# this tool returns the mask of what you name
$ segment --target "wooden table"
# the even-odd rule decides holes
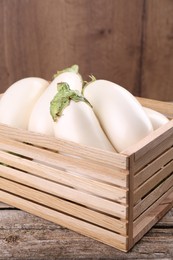
[[[47,260],[62,259],[66,260],[71,259],[93,259],[95,260],[100,259],[104,260],[115,259],[152,259],[173,260],[173,209],[168,212],[161,220],[161,221],[152,228],[134,247],[129,253],[124,253],[94,240],[83,236],[69,230],[27,213],[4,204],[0,203],[0,260],[5,260],[9,259],[16,260]]]

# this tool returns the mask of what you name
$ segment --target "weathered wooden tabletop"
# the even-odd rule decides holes
[[[73,259],[95,259],[93,260],[102,259],[108,260],[111,259],[156,259],[173,260],[173,209],[168,212],[161,220],[158,224],[153,227],[134,247],[129,253],[124,253],[94,240],[78,234],[67,229],[17,209],[9,207],[1,202],[0,205],[0,260],[5,260],[9,259],[18,260],[43,260],[66,259],[64,260]]]

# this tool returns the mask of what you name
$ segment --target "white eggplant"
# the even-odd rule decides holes
[[[133,95],[128,91],[124,88],[112,82],[105,80],[95,80],[85,86],[83,93],[86,98],[91,104],[96,115],[99,120],[102,127],[104,131],[115,148],[119,152],[138,142],[140,140],[149,134],[153,129],[152,125],[148,117],[144,111],[141,105]]]
[[[50,84],[47,89],[41,96],[33,108],[30,118],[29,123],[28,130],[31,131],[49,135],[54,135],[52,120],[50,113],[50,103],[53,98],[57,92],[57,84],[61,82],[67,82],[70,86],[71,89],[75,90],[75,89],[81,92],[83,83],[81,75],[78,72],[78,65],[74,65],[70,68],[68,68],[58,73]]]
[[[81,94],[76,91],[72,91],[67,83],[59,83],[58,86],[58,93],[51,102],[51,106],[50,109],[53,121],[54,121],[54,134],[56,138],[60,138],[72,141],[81,144],[105,150],[114,151],[115,153],[115,150],[106,136],[101,127],[98,120],[95,115],[90,105],[86,99]]]
[[[155,130],[168,122],[169,122],[169,119],[161,113],[158,112],[150,108],[144,107],[143,107],[152,124],[154,130]]]
[[[0,100],[0,123],[6,124],[10,126],[20,128],[27,129],[28,127],[28,123],[31,112],[34,105],[40,96],[45,90],[49,84],[49,82],[44,79],[36,77],[27,77],[29,78],[25,78],[18,81],[13,84],[5,91]]]

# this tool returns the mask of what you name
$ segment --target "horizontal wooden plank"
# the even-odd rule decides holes
[[[134,170],[134,174],[136,173],[143,168],[152,161],[153,161],[172,147],[173,140],[173,136],[172,136],[161,142],[155,147],[146,153],[143,157],[143,160],[141,156],[140,159],[136,161],[135,162],[133,170]]]
[[[98,212],[74,203],[69,201],[64,200],[46,193],[24,186],[18,183],[13,182],[6,179],[1,178],[0,183],[2,186],[2,190],[4,186],[5,187],[5,191],[9,192],[26,199],[45,206],[56,210],[80,219],[82,219],[86,221],[105,228],[106,229],[125,235],[127,234],[127,221],[120,219],[114,218],[106,214],[102,214]]]
[[[134,244],[156,223],[172,208],[173,204],[173,190],[161,203],[150,212],[149,212],[148,216],[142,217],[144,218],[140,221],[138,226],[136,226],[135,225],[133,241],[134,239]]]
[[[168,164],[163,167],[153,175],[140,186],[134,191],[134,199],[133,197],[134,204],[135,204],[145,196],[156,187],[164,180],[164,182],[169,175],[170,177],[170,173],[173,177],[173,160],[168,163]],[[172,185],[173,187],[173,182]]]
[[[134,154],[134,159],[136,164],[137,161],[144,160],[144,156],[147,156],[145,155],[150,153],[148,152],[155,154],[158,149],[159,145],[163,143],[165,141],[169,140],[170,145],[167,146],[170,147],[173,145],[173,120],[170,120],[169,122],[157,129],[151,132],[151,133],[141,140],[136,144],[135,144],[124,151],[123,150],[123,154],[130,155]]]
[[[166,203],[170,203],[172,206],[172,202],[171,200],[172,196],[171,195],[173,191],[173,187],[172,187],[170,188],[165,191],[164,191],[163,195],[160,196],[156,201],[143,211],[143,213],[136,218],[133,222],[133,228],[135,233],[136,231],[136,226],[138,230],[138,228],[146,217],[147,219],[148,217],[153,210],[155,210],[157,207],[158,206],[163,203],[163,200],[164,202],[166,198]]]
[[[1,137],[5,137],[8,139],[19,140],[17,141],[28,143],[62,153],[71,155],[72,156],[76,156],[91,160],[101,164],[106,164],[111,165],[114,167],[118,167],[122,169],[127,169],[128,167],[128,157],[122,154],[106,151],[99,149],[93,148],[68,141],[61,139],[53,138],[55,137],[40,134],[24,130],[25,129],[19,129],[0,124],[0,135]]]
[[[173,120],[167,123],[167,124],[152,132],[137,144],[125,151],[124,152],[130,156],[131,156],[131,166],[129,166],[133,168],[133,174],[135,174],[143,168],[147,166],[150,162],[154,160],[173,146]]]
[[[143,212],[153,204],[165,193],[170,189],[172,189],[173,185],[173,175],[171,175],[171,176],[159,185],[152,191],[143,199],[138,202],[134,207],[133,214],[133,219],[135,219]]]
[[[166,143],[169,139],[170,144],[171,145],[167,147],[171,147],[173,144],[173,120],[172,120],[168,122],[168,123],[152,132],[148,135],[144,141],[144,143],[143,148],[139,149],[135,154],[135,161],[139,160],[141,158],[145,155],[149,153],[149,152],[154,154],[155,156],[156,150],[158,150],[159,145],[163,144],[162,145],[163,147],[164,141],[166,145]],[[167,146],[164,148],[162,149],[166,149]],[[141,142],[142,144],[142,139]]]
[[[65,170],[70,172],[74,172],[85,175],[89,177],[102,180],[106,182],[112,182],[113,184],[125,187],[127,186],[128,172],[127,170],[119,169],[106,164],[106,165],[94,162],[91,160],[87,160],[80,157],[75,156],[71,156],[67,154],[61,154],[54,151],[45,149],[40,147],[35,147],[35,146],[9,139],[0,136],[0,144],[1,150],[5,150],[8,152],[20,155],[24,158],[24,156],[33,160],[38,161],[45,165],[46,164],[50,165],[56,168],[61,168]],[[19,160],[20,162],[20,157]]]
[[[152,161],[148,164],[139,172],[134,176],[134,189],[135,189],[143,183],[148,179],[156,172],[171,160],[173,160],[173,148],[171,148],[168,150],[160,156],[153,161]]]
[[[39,190],[49,193],[67,200],[74,201],[72,202],[78,203],[90,208],[118,217],[125,219],[127,219],[127,205],[125,204],[120,204],[116,202],[87,193],[79,190],[74,189],[70,187],[59,184],[42,178],[34,176],[30,174],[8,167],[1,165],[0,166],[0,176],[6,178],[15,182],[19,182],[25,186],[26,185]],[[2,188],[5,190],[5,187]]]
[[[121,202],[127,203],[127,189],[122,188],[98,181],[85,175],[85,176],[71,172],[64,170],[60,168],[54,168],[34,160],[34,161],[29,160],[1,151],[0,152],[0,157],[1,163],[32,174],[36,176],[68,186],[90,193],[109,199],[114,200]]]
[[[43,206],[39,205],[35,203],[19,197],[0,190],[0,196],[3,202],[14,205],[16,207],[26,211],[35,215],[41,217],[58,224],[68,228],[81,234],[88,236],[104,243],[125,251],[127,250],[127,237],[112,232],[91,224],[64,214]]]

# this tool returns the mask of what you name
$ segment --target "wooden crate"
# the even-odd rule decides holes
[[[136,144],[119,154],[104,151],[49,137],[19,129],[13,128],[0,124],[0,201],[16,207],[90,237],[123,251],[128,251],[173,205],[173,119],[169,123],[158,129]],[[173,104],[149,100],[140,98],[141,103],[166,114],[169,118],[173,118],[173,108]]]

